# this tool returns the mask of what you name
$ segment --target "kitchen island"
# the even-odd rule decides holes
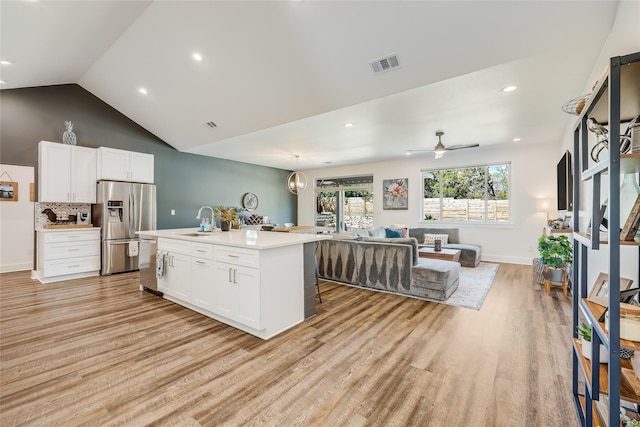
[[[315,314],[315,244],[317,240],[331,237],[326,235],[283,233],[249,230],[233,230],[226,232],[199,232],[195,229],[173,229],[169,230],[142,231],[137,234],[144,238],[157,238],[159,269],[158,289],[166,299],[266,340],[304,321],[306,307],[308,313],[311,303]]]

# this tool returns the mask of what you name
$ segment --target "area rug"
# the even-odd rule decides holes
[[[481,262],[476,268],[464,267],[460,268],[459,285],[455,292],[445,301],[440,301],[423,298],[424,299],[450,305],[480,310],[481,307],[490,289],[496,274],[499,268],[499,264]]]

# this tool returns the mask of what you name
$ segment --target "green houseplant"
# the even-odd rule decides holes
[[[571,244],[566,236],[543,235],[538,238],[538,250],[540,254],[540,261],[545,265],[549,267],[550,280],[553,284],[562,282],[562,269],[573,262],[573,250]]]
[[[567,236],[562,235],[558,236],[548,235],[541,235],[538,240],[538,250],[540,254],[540,259],[543,264],[555,268],[561,268],[567,264],[572,264],[573,250]]]
[[[221,205],[214,208],[214,217],[220,219],[220,227],[222,231],[229,231],[231,225],[237,221],[238,217],[238,212],[242,209],[234,207],[228,207]]]
[[[581,339],[582,354],[587,359],[591,360],[592,348],[592,327],[583,322],[577,327],[577,332]],[[608,353],[605,347],[601,343],[600,348],[600,354],[599,358],[601,363],[608,363],[609,357]]]

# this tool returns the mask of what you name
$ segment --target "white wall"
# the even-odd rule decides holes
[[[611,57],[629,54],[640,51],[640,1],[621,1],[609,36],[596,63],[593,68],[589,79],[585,84],[583,92],[575,96],[589,93],[606,68]],[[634,246],[622,246],[621,251],[621,276],[632,280],[637,284],[640,280],[638,276],[639,249]],[[589,256],[588,275],[587,284],[593,284],[599,273],[608,271],[608,248],[605,244],[599,251],[591,251]],[[591,203],[592,181],[581,182],[581,193],[580,213],[581,230],[585,230],[591,215]],[[563,150],[568,149],[573,152],[573,130],[578,118],[575,118],[567,129],[562,142]],[[603,176],[601,200],[608,198],[608,176]],[[577,161],[575,154],[572,161]],[[622,130],[627,129],[623,125]]]
[[[0,172],[3,176],[0,181],[10,181],[18,182],[18,202],[6,201],[0,202],[0,272],[31,270],[33,265],[34,233],[34,202],[30,202],[30,184],[34,182],[34,167],[0,165]]]
[[[555,198],[556,174],[556,165],[560,158],[561,151],[557,142],[528,141],[519,143],[503,144],[496,147],[483,147],[446,153],[443,158],[435,160],[431,154],[392,161],[310,170],[304,171],[311,183],[320,178],[374,174],[374,226],[387,226],[393,223],[402,223],[413,227],[433,225],[444,226],[450,223],[437,223],[433,221],[421,221],[421,171],[426,169],[470,166],[491,163],[511,162],[512,172],[511,178],[512,222],[508,225],[486,225],[456,224],[461,230],[461,242],[473,243],[482,245],[482,260],[513,263],[530,264],[537,255],[537,239],[541,234],[546,221],[546,214],[536,212],[536,198]],[[382,180],[395,178],[409,178],[409,209],[405,211],[391,210],[382,210]],[[314,190],[311,186],[299,196],[298,217],[300,225],[314,224],[315,204]],[[552,212],[551,218],[558,213]]]

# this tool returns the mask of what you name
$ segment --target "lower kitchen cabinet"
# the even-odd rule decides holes
[[[214,311],[215,291],[215,262],[211,260],[196,258],[192,258],[191,265],[191,274],[192,284],[191,291],[192,297],[191,299],[193,304],[205,310]]]
[[[37,269],[33,271],[32,278],[37,279],[42,283],[46,283],[98,275],[100,268],[100,228],[88,228],[73,230],[42,230],[37,232]]]
[[[164,254],[164,276],[158,280],[158,290],[164,293],[166,299],[263,339],[268,339],[295,325],[304,321],[303,244],[280,245],[260,249],[209,242],[214,239],[231,239],[235,233],[192,237],[192,232],[185,236],[174,235],[175,231],[160,231],[140,232],[145,237],[158,237],[158,254]],[[293,236],[296,241],[301,237]]]
[[[212,311],[221,315],[250,327],[257,329],[261,329],[260,290],[260,277],[259,270],[221,262],[216,262],[214,281],[215,293]]]

